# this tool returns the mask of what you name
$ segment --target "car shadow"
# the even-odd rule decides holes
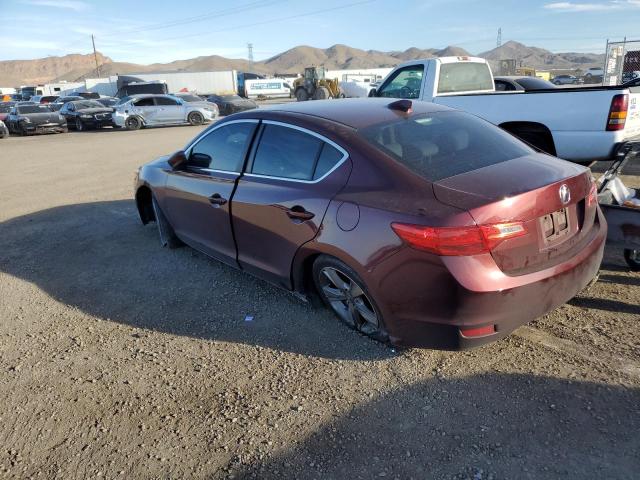
[[[175,250],[161,248],[154,224],[141,226],[133,199],[61,206],[0,222],[0,271],[33,283],[58,301],[78,308],[91,315],[139,328],[211,340],[237,342],[332,359],[382,359],[396,356],[394,350],[363,337],[344,326],[326,309],[310,307],[287,292],[211,259],[187,247]]]
[[[366,479],[379,478],[404,479],[577,479],[596,478],[619,479],[635,478],[640,470],[640,389],[520,374],[482,374],[469,377],[449,379],[435,378],[393,391],[359,406],[317,429],[291,448],[259,461],[230,465],[233,478],[288,479]]]
[[[627,313],[635,315],[640,315],[640,305],[614,300],[590,297],[575,297],[567,303],[569,303],[574,306],[591,309],[597,309],[607,311],[622,313]]]

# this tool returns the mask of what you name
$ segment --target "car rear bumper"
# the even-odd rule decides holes
[[[406,302],[407,297],[391,305],[392,312],[385,312],[385,318],[390,318],[387,326],[392,343],[403,346],[457,350],[472,348],[503,338],[518,327],[555,309],[575,296],[596,277],[603,257],[607,230],[603,215],[599,213],[599,229],[592,239],[579,254],[567,262],[569,268],[558,269],[553,275],[541,279],[533,277],[533,281],[503,290],[478,292],[466,289],[450,276],[441,272],[441,284],[432,292],[425,292],[424,298],[417,298],[411,303]],[[482,336],[464,336],[460,330],[473,329],[492,326],[493,332]]]

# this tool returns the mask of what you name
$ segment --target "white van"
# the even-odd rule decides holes
[[[286,80],[275,78],[270,79],[257,79],[245,80],[245,93],[248,98],[255,98],[259,97],[272,98],[290,98],[292,94],[292,86]]]

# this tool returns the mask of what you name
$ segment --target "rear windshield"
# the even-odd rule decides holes
[[[462,62],[458,63],[441,63],[437,93],[448,93],[476,91],[493,90],[494,86],[488,65],[484,63],[468,62]]]
[[[428,114],[421,114],[395,120],[391,122],[371,126],[358,132],[372,144],[427,180],[433,182],[533,153],[531,148],[499,128],[475,116],[461,112],[436,112]]]

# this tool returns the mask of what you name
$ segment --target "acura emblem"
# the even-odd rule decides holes
[[[571,196],[569,188],[566,184],[563,184],[559,189],[559,195],[561,200],[563,204],[567,204],[571,201]]]

